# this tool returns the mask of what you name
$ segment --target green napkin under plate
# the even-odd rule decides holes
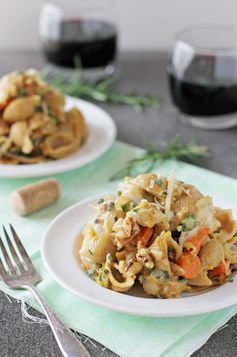
[[[237,311],[237,305],[215,312],[195,316],[172,318],[162,318],[140,317],[126,315],[95,306],[76,297],[59,286],[50,276],[43,266],[40,254],[40,241],[47,226],[58,213],[80,200],[104,192],[115,191],[118,182],[112,182],[108,179],[123,166],[128,159],[136,157],[140,153],[141,149],[117,141],[109,151],[96,161],[84,167],[56,176],[62,187],[62,196],[58,202],[45,209],[24,218],[17,216],[11,212],[9,205],[9,196],[10,192],[21,186],[39,179],[0,179],[0,221],[4,224],[13,223],[34,263],[43,279],[37,286],[61,318],[72,328],[96,340],[121,356],[152,357],[181,357],[188,356],[202,345],[214,332],[228,321]],[[167,161],[155,170],[165,175],[172,169],[176,171],[176,177],[195,185],[204,193],[219,197],[237,204],[237,182],[233,179],[189,164],[171,161]],[[10,290],[0,281],[0,289],[14,298],[25,301],[35,308],[40,309],[28,291],[20,290]]]

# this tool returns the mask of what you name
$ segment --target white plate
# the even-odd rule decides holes
[[[83,100],[71,97],[66,97],[66,108],[67,110],[76,105],[83,113],[89,126],[89,136],[87,141],[81,149],[70,155],[62,159],[49,161],[44,163],[19,165],[6,165],[0,164],[0,177],[10,177],[14,178],[40,176],[45,175],[49,175],[63,172],[80,167],[94,160],[103,154],[111,146],[115,139],[116,135],[116,127],[112,119],[104,110],[93,104]]]
[[[121,312],[135,315],[160,317],[163,316],[183,316],[199,314],[218,310],[237,303],[237,276],[235,276],[233,283],[228,283],[201,293],[174,299],[163,299],[147,298],[134,296],[136,290],[129,293],[120,293],[101,287],[84,272],[75,258],[75,246],[76,238],[87,222],[92,213],[92,209],[89,204],[99,199],[94,197],[83,201],[76,204],[64,211],[54,219],[48,228],[43,238],[41,249],[42,258],[46,267],[54,279],[63,287],[75,295],[92,303],[97,305]],[[237,217],[237,206],[222,200],[215,200],[215,205],[225,208],[232,208],[234,216]]]

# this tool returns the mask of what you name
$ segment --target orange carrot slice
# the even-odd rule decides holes
[[[145,227],[141,226],[143,227],[140,227],[140,231],[134,238],[135,241],[139,241],[143,246],[147,246],[146,245],[151,237],[153,233],[153,228]]]
[[[212,270],[210,271],[210,275],[213,276],[219,276],[223,274],[225,274],[226,275],[229,269],[229,267],[230,263],[227,263],[221,262],[219,265]]]
[[[197,232],[193,235],[188,238],[185,243],[184,246],[184,248],[186,244],[187,245],[187,250],[189,250],[188,248],[191,244],[192,245],[196,248],[195,254],[196,253],[197,255],[206,238],[210,232],[210,229],[207,227],[200,227]]]
[[[188,279],[192,279],[197,277],[200,271],[201,265],[201,263],[199,257],[190,253],[191,252],[186,252],[182,254],[177,261],[177,265],[179,265],[184,271],[184,277]]]

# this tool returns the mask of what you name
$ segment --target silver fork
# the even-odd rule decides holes
[[[47,318],[58,345],[64,357],[90,357],[89,353],[83,345],[70,330],[55,314],[40,292],[33,286],[42,280],[39,274],[33,265],[15,230],[11,224],[10,226],[12,236],[12,240],[10,238],[4,226],[3,228],[7,244],[5,244],[0,236],[0,247],[7,267],[6,269],[0,257],[0,275],[4,283],[13,289],[18,289],[22,288],[30,290],[43,310]],[[21,257],[19,257],[12,242],[13,240],[17,247]],[[13,260],[8,253],[6,247],[7,245],[12,256]]]

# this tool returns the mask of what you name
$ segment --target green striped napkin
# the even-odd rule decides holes
[[[42,263],[40,255],[40,243],[43,233],[47,226],[57,214],[74,203],[92,195],[115,190],[118,182],[109,182],[110,176],[123,166],[128,159],[137,156],[142,150],[120,142],[116,142],[111,149],[98,160],[82,168],[56,176],[62,187],[62,197],[57,203],[37,213],[25,218],[18,217],[11,212],[8,201],[10,192],[23,185],[39,179],[0,179],[0,209],[1,223],[13,222],[22,239],[25,246],[43,279],[37,286],[55,310],[70,327],[93,338],[121,356],[134,356],[141,357],[145,356],[168,357],[174,356],[179,357],[188,356],[202,345],[215,331],[229,320],[237,311],[237,305],[217,312],[188,317],[170,318],[159,318],[137,317],[118,313],[92,305],[74,296],[62,288],[49,276]],[[170,169],[175,170],[178,178],[198,186],[201,191],[237,203],[237,184],[235,180],[189,164],[169,161],[156,168],[159,172],[166,175]],[[0,289],[15,298],[26,301],[38,310],[39,308],[28,291],[11,291],[0,281]]]

